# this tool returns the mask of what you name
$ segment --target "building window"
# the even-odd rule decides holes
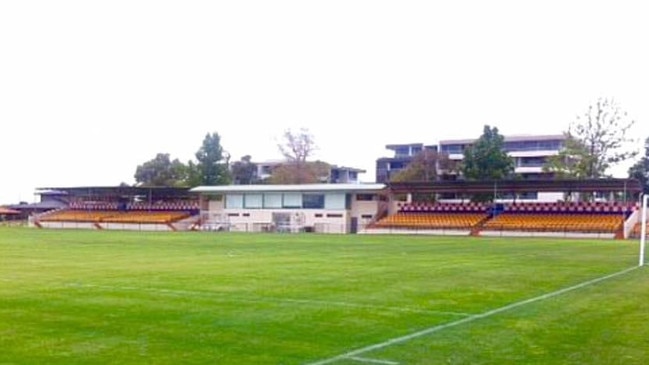
[[[313,216],[315,216],[315,218],[322,218],[323,216],[323,214],[321,213],[317,213]]]
[[[263,207],[267,209],[272,208],[282,208],[282,194],[280,193],[265,193],[263,197]]]
[[[305,209],[324,209],[325,198],[324,194],[303,194],[302,199],[302,207]]]
[[[283,208],[301,208],[302,206],[302,194],[298,193],[286,193],[284,194],[283,195],[283,205],[282,203]]]
[[[328,218],[342,218],[343,216],[343,214],[331,213],[330,213],[325,216]]]
[[[225,207],[231,209],[238,209],[243,208],[244,196],[241,194],[228,194],[226,197]]]
[[[262,194],[245,194],[244,197],[244,208],[253,209],[255,209],[262,208],[262,204],[263,198]]]
[[[373,201],[374,199],[374,195],[372,194],[356,194],[356,200],[359,201]]]

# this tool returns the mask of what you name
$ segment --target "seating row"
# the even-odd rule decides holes
[[[624,219],[618,215],[592,214],[511,214],[505,213],[499,215],[493,219],[486,222],[483,227],[484,230],[505,230],[528,231],[560,231],[598,233],[614,233],[623,226]]]
[[[163,224],[172,223],[191,216],[190,212],[184,211],[130,211],[126,212],[112,211],[89,211],[91,212],[72,210],[62,210],[43,216],[39,221],[46,222],[84,222],[99,223],[103,222],[110,223],[154,223]]]
[[[133,203],[103,202],[96,203],[84,202],[74,202],[69,204],[69,208],[75,210],[97,211],[108,210],[133,210],[172,211],[176,210],[183,211],[197,210],[199,208],[198,203],[192,202],[155,203],[141,203],[143,202]]]
[[[469,229],[475,226],[483,220],[487,218],[487,214],[481,213],[451,214],[432,213],[399,213],[387,217],[375,224],[376,228],[414,228],[445,229]]]
[[[506,212],[584,212],[620,213],[632,211],[635,207],[635,203],[613,202],[556,202],[552,203],[544,202],[531,202],[527,203],[512,203],[502,204],[502,210]],[[415,202],[399,204],[398,207],[400,212],[486,212],[493,207],[493,204],[471,203],[420,203]]]
[[[406,213],[400,212],[382,219],[373,226],[377,228],[406,228],[429,229],[466,229],[479,228],[485,230],[535,231],[579,232],[596,233],[616,233],[622,226],[625,220],[621,215],[613,214],[529,214],[503,213],[490,220],[487,214],[479,213]]]

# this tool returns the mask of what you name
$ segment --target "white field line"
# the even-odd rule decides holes
[[[381,306],[376,305],[348,302],[304,299],[268,297],[262,298],[248,298],[232,296],[222,296],[223,293],[214,292],[183,290],[164,289],[154,288],[123,286],[118,286],[87,284],[79,284],[75,283],[66,285],[70,287],[93,288],[111,290],[120,290],[157,293],[180,296],[195,297],[202,297],[216,299],[220,301],[235,301],[253,303],[269,303],[273,304],[282,303],[303,304],[310,305],[343,307],[378,310],[383,311],[411,313],[440,315],[468,317],[473,315],[468,313],[445,311],[441,311],[413,308],[403,307]]]
[[[636,266],[608,275],[590,280],[565,288],[528,299],[517,302],[501,307],[454,321],[432,327],[403,336],[390,339],[383,342],[371,345],[328,358],[307,364],[308,365],[323,365],[333,363],[345,359],[350,359],[369,352],[381,349],[397,344],[402,343],[427,335],[449,328],[454,327],[498,314],[510,310],[529,304],[557,296],[625,274],[639,268],[639,266]]]
[[[349,357],[348,359],[360,362],[375,364],[392,365],[397,365],[400,363],[396,362],[387,360],[372,359],[370,358],[358,357]]]

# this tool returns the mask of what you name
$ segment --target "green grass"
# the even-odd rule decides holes
[[[532,298],[637,265],[637,241],[612,241],[390,236],[289,235],[67,231],[3,228],[0,232],[0,364],[306,364]],[[362,354],[362,357],[408,364],[649,364],[649,275],[644,267],[599,283]],[[333,364],[368,364],[343,358]]]

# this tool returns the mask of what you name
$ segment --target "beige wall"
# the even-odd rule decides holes
[[[273,212],[290,214],[294,217],[301,216],[293,219],[303,219],[303,227],[313,227],[317,230],[322,230],[340,233],[346,233],[348,230],[349,213],[344,210],[336,210],[296,209],[223,209],[221,214],[227,221],[232,226],[232,230],[241,231],[251,231],[256,232],[266,230],[273,221]],[[334,218],[330,215],[336,215]]]
[[[355,199],[352,203],[352,209],[350,213],[350,217],[354,217],[358,218],[359,228],[361,228],[370,223],[373,217],[376,215],[378,211],[379,201],[357,201]],[[368,215],[372,217],[372,218],[362,218],[363,215]]]

